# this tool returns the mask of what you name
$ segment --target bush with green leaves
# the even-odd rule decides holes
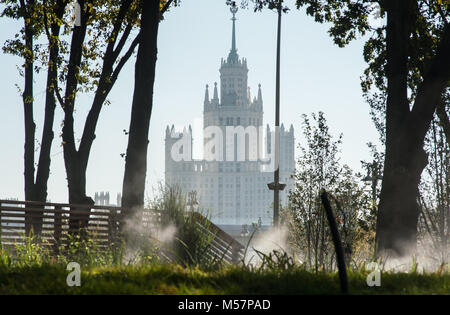
[[[29,267],[56,264],[66,265],[70,262],[77,262],[83,267],[117,266],[122,264],[123,260],[123,244],[111,244],[108,246],[103,246],[91,239],[85,239],[78,235],[65,234],[65,240],[56,246],[47,240],[35,235],[23,236],[21,240],[12,245],[6,246],[2,245],[0,249],[0,265],[4,267],[12,266],[23,267]]]
[[[303,132],[306,143],[305,147],[299,144],[300,154],[297,163],[296,171],[293,177],[295,181],[295,188],[290,192],[288,206],[283,209],[283,220],[289,230],[289,244],[290,248],[308,268],[319,270],[335,270],[335,254],[325,213],[319,196],[322,189],[327,190],[331,197],[331,201],[342,239],[348,265],[361,244],[367,244],[367,240],[373,240],[372,231],[363,228],[367,227],[371,209],[371,195],[365,191],[360,178],[347,166],[341,164],[339,155],[342,142],[342,133],[336,140],[331,136],[323,111],[312,115],[312,120],[303,114]],[[364,250],[370,252],[370,247]]]

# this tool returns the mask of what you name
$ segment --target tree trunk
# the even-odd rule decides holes
[[[143,7],[141,23],[141,39],[139,45],[135,67],[135,84],[133,97],[132,108],[125,168],[123,186],[122,206],[129,211],[129,216],[133,218],[138,209],[142,209],[144,202],[144,197],[147,161],[148,136],[151,113],[153,105],[153,93],[155,74],[155,68],[157,56],[157,38],[160,14],[159,7],[159,1],[155,0],[143,1]]]
[[[36,175],[36,180],[34,186],[33,201],[46,202],[48,194],[48,180],[50,175],[51,155],[51,149],[54,138],[54,134],[53,129],[56,105],[55,90],[57,75],[59,48],[58,43],[56,39],[59,35],[60,31],[60,26],[56,23],[51,24],[51,39],[49,39],[49,57],[47,77],[44,122],[41,144],[39,159]],[[43,218],[36,218],[33,223],[33,228],[35,233],[39,234],[41,233]],[[59,2],[55,13],[58,18],[61,18],[64,12],[65,5],[63,3]]]
[[[401,137],[404,131],[407,118],[410,113],[407,95],[407,65],[408,53],[407,49],[410,30],[408,21],[410,12],[401,1],[396,0],[389,3],[386,36],[388,94],[386,112],[386,151],[383,178],[377,222],[377,244],[380,251],[393,251],[393,255],[403,255],[413,247],[416,241],[418,210],[416,201],[421,173],[426,164],[426,157],[422,163],[410,163],[410,159],[413,159],[421,148],[421,143],[414,145],[409,137]]]
[[[34,14],[34,1],[30,1],[26,4],[22,1],[24,7],[25,33],[25,44],[27,51],[25,58],[25,87],[23,95],[25,124],[25,153],[24,157],[25,165],[25,200],[43,202],[47,201],[47,185],[50,172],[51,159],[50,158],[52,142],[54,137],[53,128],[55,109],[56,105],[54,92],[55,84],[57,77],[57,60],[59,49],[56,38],[59,36],[60,28],[56,22],[51,25],[51,37],[49,45],[49,57],[47,78],[44,123],[38,164],[36,170],[35,165],[35,136],[36,127],[33,116],[34,105],[33,94],[33,38],[35,30],[32,24],[29,17]],[[27,213],[27,218],[25,224],[26,233],[40,234],[42,226],[42,218],[29,216],[37,212]],[[65,5],[62,1],[58,1],[55,12],[52,13],[61,19],[64,13]]]
[[[83,161],[80,157],[80,153],[76,151],[72,132],[65,131],[65,127],[68,130],[73,130],[73,114],[66,114],[63,130],[63,138],[66,143],[64,145],[64,158],[68,184],[69,203],[73,205],[78,205],[87,206],[81,208],[73,207],[71,210],[84,213],[83,215],[70,213],[69,224],[69,228],[73,234],[77,234],[79,230],[86,228],[87,226],[90,210],[89,206],[95,205],[91,197],[86,196],[86,177],[87,161]]]
[[[423,149],[425,135],[428,130],[437,105],[450,77],[450,30],[448,24],[435,55],[429,62],[428,72],[424,76],[423,82],[419,86],[412,110],[410,110],[407,95],[407,76],[408,46],[409,36],[415,24],[415,1],[392,0],[384,3],[388,15],[386,36],[388,95],[386,109],[386,152],[376,231],[377,251],[379,255],[387,254],[395,256],[403,256],[415,250],[417,235],[417,227],[419,212],[417,201],[421,173],[427,164],[427,156]]]
[[[86,195],[86,164],[83,164],[78,157],[79,153],[75,153],[67,157],[65,156],[68,177],[69,203],[72,205],[83,206],[81,207],[75,207],[71,208],[71,211],[75,211],[79,214],[70,213],[69,228],[72,234],[77,234],[81,233],[82,236],[86,236],[86,231],[88,224],[91,208],[95,203],[92,199]]]
[[[420,182],[421,174],[427,163],[427,158],[425,153],[421,147],[414,152],[414,157],[399,153],[398,157],[403,156],[403,160],[385,167],[383,177],[383,183],[381,191],[378,216],[377,221],[377,244],[379,253],[388,253],[394,256],[403,256],[414,252],[417,239],[417,224],[420,211],[417,204],[418,188]],[[411,159],[415,160],[410,164],[406,163]],[[399,150],[403,150],[400,146]]]
[[[127,13],[139,14],[131,10],[131,0],[121,1],[121,6],[115,18],[111,20],[113,27],[108,39],[103,58],[102,69],[93,101],[85,122],[83,132],[78,150],[75,142],[74,129],[74,111],[76,94],[79,81],[78,76],[82,58],[82,50],[87,30],[89,17],[91,13],[85,6],[83,1],[79,1],[81,9],[81,24],[74,26],[71,41],[70,55],[64,99],[60,101],[65,113],[64,124],[62,131],[64,150],[64,159],[68,183],[69,202],[73,204],[87,206],[73,210],[86,213],[82,215],[71,215],[69,225],[71,229],[75,230],[86,227],[91,207],[95,202],[86,195],[86,173],[91,149],[96,136],[95,132],[101,110],[108,95],[117,79],[122,68],[129,59],[138,43],[139,34],[131,43],[125,54],[120,55],[133,28],[133,22],[127,21]],[[122,32],[122,36],[118,35]]]
[[[24,72],[25,81],[23,94],[22,94],[24,110],[25,140],[24,149],[24,172],[25,194],[25,201],[31,201],[35,200],[34,187],[35,165],[35,137],[36,125],[34,121],[33,105],[34,101],[33,90],[34,63],[33,48],[33,27],[31,24],[28,11],[24,16],[25,24],[25,45],[26,51],[25,55]],[[33,219],[30,215],[34,212],[26,212],[25,229],[26,233],[28,236],[33,229]],[[28,10],[25,6],[24,11]]]
[[[80,66],[82,58],[82,50],[87,28],[87,22],[89,18],[89,12],[84,6],[84,1],[79,1],[81,9],[81,25],[73,28],[70,51],[69,63],[68,67],[65,92],[63,108],[65,114],[62,132],[64,160],[68,184],[69,202],[70,204],[86,206],[81,208],[74,207],[70,210],[84,213],[78,214],[70,213],[69,220],[69,228],[73,234],[77,234],[79,230],[87,227],[90,210],[89,206],[94,204],[92,198],[86,196],[86,175],[87,161],[82,154],[77,151],[74,133],[74,119],[73,115],[78,84],[78,75],[80,71]]]

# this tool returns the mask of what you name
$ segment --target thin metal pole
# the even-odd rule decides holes
[[[274,182],[275,186],[274,193],[274,225],[277,229],[279,225],[279,166],[280,144],[280,135],[279,131],[280,123],[280,73],[280,54],[281,32],[281,18],[282,12],[281,8],[282,0],[279,0],[278,7],[278,17],[277,40],[277,51],[276,74],[276,98],[275,121],[275,161]]]

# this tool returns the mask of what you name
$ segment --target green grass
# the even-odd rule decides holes
[[[144,265],[109,267],[81,267],[81,287],[69,287],[66,283],[66,278],[69,272],[64,265],[54,264],[30,266],[0,266],[0,294],[7,294],[340,294],[338,278],[337,274],[312,273],[303,269],[295,267],[285,271],[252,271],[239,267],[231,267],[223,268],[217,271],[203,271],[197,268],[185,268],[175,265]],[[405,273],[381,273],[381,287],[368,287],[366,283],[367,272],[355,272],[349,271],[349,285],[351,294],[450,294],[450,273],[431,273],[419,274],[415,272]]]
[[[176,264],[162,263],[153,247],[141,249],[130,259],[125,259],[124,243],[105,249],[99,247],[93,242],[70,237],[68,244],[59,248],[58,255],[51,254],[48,247],[42,245],[37,237],[25,237],[23,244],[16,244],[12,252],[0,247],[0,294],[224,294],[259,294],[263,295],[290,294],[340,294],[339,278],[337,273],[312,272],[294,263],[294,259],[285,252],[276,250],[268,254],[257,252],[262,264],[258,268],[250,266],[221,266],[205,259],[192,259]],[[439,271],[419,273],[420,267],[415,263],[408,273],[381,272],[381,287],[367,287],[366,280],[369,273],[362,266],[348,272],[350,294],[450,294],[450,269],[448,265],[442,265]],[[67,263],[74,261],[81,265],[81,287],[69,287],[66,282],[67,277],[71,271],[66,270]],[[188,267],[194,264],[202,267]]]

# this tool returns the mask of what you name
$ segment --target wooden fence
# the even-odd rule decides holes
[[[106,206],[97,206],[75,205],[52,203],[26,202],[20,201],[0,200],[0,239],[3,245],[12,245],[24,242],[24,236],[31,233],[40,235],[43,243],[51,245],[64,244],[67,240],[69,233],[78,233],[81,231],[100,246],[108,246],[117,240],[119,228],[120,217],[123,213],[122,208]]]
[[[122,219],[125,213],[123,208],[111,206],[93,206],[51,203],[46,203],[5,200],[0,200],[0,241],[3,246],[13,246],[24,242],[24,235],[39,234],[44,244],[50,245],[57,249],[58,245],[67,243],[69,233],[82,233],[101,247],[110,246],[121,238],[120,234]],[[237,263],[242,259],[245,247],[199,213],[192,213],[195,223],[204,236],[211,240],[208,255],[221,259],[229,263]],[[148,210],[143,212],[139,227],[141,231],[150,231],[155,228],[160,221],[161,213],[153,210]]]
[[[244,253],[245,247],[201,214],[197,212],[188,212],[187,214],[192,216],[193,220],[198,228],[206,239],[210,240],[208,247],[209,251],[206,251],[205,255],[209,255],[212,259],[222,260],[227,263],[236,264],[242,260]],[[141,219],[145,231],[154,231],[158,224],[161,220],[162,212],[151,210],[145,210]]]

